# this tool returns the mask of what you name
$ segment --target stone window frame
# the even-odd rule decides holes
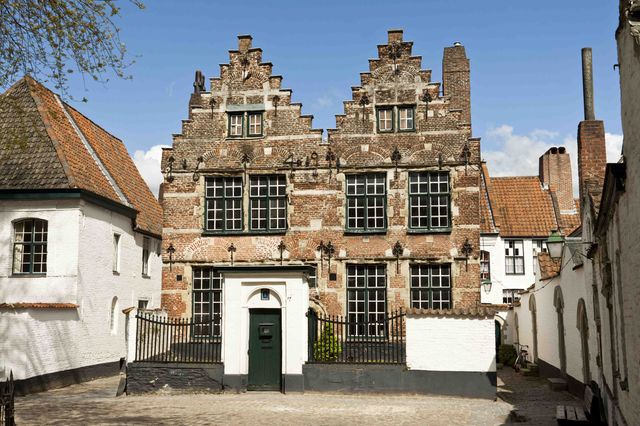
[[[223,279],[222,274],[211,267],[193,267],[192,272],[192,320],[197,323],[206,321],[211,319],[211,315],[218,315],[222,318],[224,309],[223,298]],[[212,322],[213,325],[193,325],[192,336],[195,338],[220,338],[222,335],[222,321]],[[208,307],[207,312],[203,312],[203,307]]]
[[[288,206],[287,183],[287,179],[285,174],[255,174],[249,176],[249,232],[254,233],[282,233],[287,231],[288,227]],[[266,216],[264,219],[266,223],[265,227],[253,228],[254,214],[254,209],[253,205],[254,201],[261,201],[266,202]],[[276,207],[276,210],[284,209],[284,218],[279,217],[275,220],[284,220],[284,227],[271,227],[272,215],[271,201],[282,203],[284,207]],[[253,194],[254,185],[254,179],[266,179],[266,184],[267,194],[263,195]],[[274,188],[282,188],[282,193],[272,194],[272,179],[277,179],[281,181]]]
[[[397,116],[398,125],[397,126],[398,132],[416,132],[416,110],[415,105],[400,105],[396,107],[398,111]],[[412,127],[403,129],[401,125],[402,121],[402,111],[404,110],[411,111],[412,115],[411,121]]]
[[[399,105],[381,105],[376,107],[376,127],[377,133],[383,134],[392,133],[410,133],[416,131],[416,105],[412,104],[401,104]],[[401,112],[404,110],[408,110],[412,111],[412,127],[404,128],[401,127]],[[383,111],[391,111],[391,118],[390,120],[391,128],[382,130],[381,126],[380,113]]]
[[[524,239],[504,239],[505,247],[505,275],[525,275],[525,266],[524,243]],[[518,272],[517,267],[517,259],[522,259],[522,268],[521,272]],[[517,254],[515,245],[519,243],[521,251],[520,254]],[[510,266],[512,267],[511,272],[509,272]],[[513,249],[513,252],[509,251]]]
[[[235,139],[252,138],[259,138],[264,136],[264,111],[233,111],[235,112],[228,111],[227,114],[228,118],[227,123],[227,138]],[[240,134],[231,134],[232,124],[231,122],[233,117],[241,117],[240,130]],[[260,120],[259,125],[260,133],[251,133],[251,116],[258,116]]]
[[[387,174],[384,172],[373,172],[369,173],[351,173],[345,175],[345,233],[367,234],[386,233],[388,228],[387,205]],[[369,199],[381,199],[383,203],[382,206],[383,212],[382,219],[383,223],[381,227],[371,227],[367,224],[369,219],[368,212]],[[363,216],[362,215],[363,226],[357,227],[357,219],[361,216],[355,216],[356,226],[353,227],[349,226],[350,216],[350,200],[363,201],[363,207],[354,206],[355,209],[362,208]],[[382,178],[383,194],[374,193],[368,194],[369,178]],[[350,185],[348,180],[353,179],[364,178],[364,193],[360,194],[357,193],[357,183]],[[356,193],[350,194],[350,186],[355,186]],[[374,217],[379,219],[379,216]]]
[[[387,316],[387,290],[388,286],[387,265],[379,263],[346,263],[346,305],[347,335],[351,338],[369,338],[378,339],[386,337],[385,320]],[[375,324],[369,324],[365,329],[364,322],[375,322]],[[374,310],[372,314],[370,303],[374,304]],[[359,309],[358,303],[362,303],[362,310]],[[370,297],[373,293],[375,298]]]
[[[206,234],[238,234],[244,232],[244,181],[242,176],[215,175],[205,177],[204,182],[204,218],[203,229]],[[216,209],[209,206],[214,203],[218,202],[222,204],[218,210],[222,212],[223,216],[222,221],[222,228],[209,227],[209,222],[216,222],[215,215],[213,219],[209,220],[209,212]],[[239,222],[239,227],[228,228],[228,221],[235,222],[239,219],[233,216],[229,217],[228,215],[236,211],[240,211]],[[223,182],[222,190],[222,195],[216,195],[215,186],[212,184],[219,179]],[[228,183],[233,180],[232,191],[232,195],[227,195]],[[229,201],[234,204],[230,210],[227,204]],[[235,191],[239,186],[240,194],[236,196]],[[209,189],[212,189],[210,196]],[[239,205],[234,205],[238,201]],[[237,184],[239,180],[240,185]]]
[[[37,218],[21,218],[12,222],[13,234],[12,267],[12,275],[45,276],[47,272],[48,256],[48,220]],[[24,260],[26,255],[28,259],[28,270],[24,270],[25,263]],[[30,224],[30,230],[25,230],[26,224]],[[39,256],[39,262],[34,262],[36,256]],[[28,247],[28,253],[24,249]],[[18,227],[22,227],[21,231]]]
[[[423,170],[419,171],[410,171],[408,182],[408,222],[407,233],[446,233],[451,232],[452,228],[451,205],[451,193],[452,191],[450,175],[448,171],[434,170]],[[446,205],[447,213],[446,218],[447,222],[447,226],[432,226],[432,199],[437,197],[446,197]],[[413,212],[413,201],[423,197],[427,198],[427,205],[424,206],[420,205],[416,208],[426,208],[427,214],[427,226],[414,225],[413,221],[416,217]],[[435,175],[440,176],[446,175],[447,192],[431,191],[431,177]],[[417,191],[412,188],[412,178],[427,175],[426,183],[418,181],[414,184],[418,186]],[[420,191],[420,184],[426,185],[427,192]],[[418,215],[417,219],[424,218],[425,216]],[[442,180],[437,183],[442,184]],[[437,204],[441,207],[445,205]],[[441,215],[437,217],[445,217]]]
[[[453,304],[452,295],[453,291],[452,272],[452,265],[449,263],[412,263],[410,267],[409,280],[410,304],[412,308],[423,309],[453,309]],[[433,286],[435,277],[440,277],[437,280],[441,285],[437,286]],[[434,295],[437,293],[439,297],[437,301],[434,301]],[[438,275],[433,275],[437,268]],[[449,285],[442,285],[445,280]]]
[[[377,133],[394,133],[395,129],[395,108],[392,106],[381,106],[376,108],[376,115]],[[390,121],[391,127],[389,130],[385,130],[381,129],[380,122],[380,111],[391,111],[391,119]]]

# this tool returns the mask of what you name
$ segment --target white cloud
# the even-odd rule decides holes
[[[483,139],[483,146],[494,146],[496,150],[483,150],[482,155],[487,162],[491,176],[538,176],[538,159],[550,148],[556,146],[564,146],[570,154],[572,169],[574,196],[578,195],[577,140],[575,135],[567,135],[560,141],[559,133],[543,129],[537,129],[527,134],[520,134],[514,133],[514,127],[507,125],[502,125],[496,128],[489,129]],[[623,136],[619,134],[605,133],[607,162],[617,162],[621,154]]]
[[[167,145],[154,145],[148,151],[136,150],[133,156],[134,162],[142,176],[156,197],[158,196],[160,183],[162,183],[163,179],[160,163],[161,163],[162,149],[168,147]]]

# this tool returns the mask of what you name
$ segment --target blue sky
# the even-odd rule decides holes
[[[582,118],[582,102],[580,49],[585,46],[593,47],[596,117],[605,120],[611,152],[618,151],[621,138],[618,72],[613,70],[616,59],[615,31],[618,11],[615,2],[596,0],[541,0],[534,2],[499,0],[480,1],[452,0],[396,1],[224,1],[147,1],[143,12],[125,5],[121,21],[122,37],[131,53],[140,57],[130,70],[134,78],[130,81],[112,80],[107,86],[91,83],[85,87],[75,82],[70,90],[76,98],[88,97],[89,103],[76,106],[84,113],[124,141],[147,179],[159,179],[153,172],[159,150],[151,147],[171,144],[171,134],[180,132],[181,120],[187,117],[187,104],[192,88],[194,69],[201,69],[207,78],[219,72],[218,64],[227,62],[229,49],[236,49],[238,34],[252,34],[254,46],[263,48],[263,60],[274,63],[274,73],[284,75],[283,86],[293,89],[294,101],[303,102],[303,113],[315,115],[314,126],[327,129],[335,125],[334,115],[342,112],[342,100],[350,97],[350,87],[359,83],[359,73],[367,70],[367,59],[376,56],[376,45],[386,42],[386,30],[393,28],[404,28],[405,40],[414,40],[414,53],[423,56],[423,67],[432,69],[434,81],[440,81],[442,49],[457,40],[464,44],[471,62],[473,133],[482,138],[482,150],[494,174],[534,173],[540,151],[551,145],[574,144],[577,125]]]

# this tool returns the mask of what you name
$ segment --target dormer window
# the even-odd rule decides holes
[[[263,136],[263,112],[235,112],[233,113],[229,113],[228,137],[232,138],[255,137],[259,137]]]

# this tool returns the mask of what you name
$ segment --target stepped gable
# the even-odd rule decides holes
[[[397,148],[401,155],[402,163],[408,165],[435,166],[444,163],[451,165],[461,164],[465,159],[463,152],[466,145],[469,151],[467,158],[471,162],[479,163],[479,139],[471,138],[470,116],[466,113],[469,103],[469,65],[463,46],[458,44],[447,49],[443,59],[443,72],[449,76],[451,91],[441,94],[441,83],[431,81],[431,70],[422,69],[422,57],[413,54],[413,42],[403,40],[403,32],[399,30],[389,30],[387,44],[377,45],[378,57],[369,60],[369,71],[360,74],[360,85],[352,87],[352,98],[344,102],[344,112],[336,117],[336,128],[327,130],[329,141],[345,167],[391,163],[392,152]],[[405,132],[381,133],[377,131],[377,108],[391,106],[415,106],[415,131]]]
[[[136,210],[136,229],[160,237],[161,233],[162,212],[159,204],[137,170],[123,143],[69,105],[62,101],[59,96],[32,78],[26,77],[15,84],[0,97],[0,125],[3,130],[0,136],[0,169],[10,171],[0,177],[0,190],[26,190],[81,189]]]
[[[164,151],[162,167],[166,170],[171,157],[177,166],[172,172],[193,174],[197,171],[235,170],[244,168],[246,164],[255,167],[286,168],[288,159],[299,165],[324,162],[327,146],[322,144],[322,129],[313,129],[312,124],[313,116],[302,114],[302,104],[292,102],[292,89],[282,88],[282,76],[272,74],[273,64],[262,61],[262,49],[252,47],[252,36],[242,34],[238,39],[238,49],[229,51],[229,62],[220,65],[220,75],[209,79],[210,90],[206,90],[204,74],[197,70],[192,94],[189,103],[189,118],[182,121],[182,133],[173,136],[173,147]],[[228,113],[239,111],[263,111],[263,135],[258,137],[230,138],[228,134]]]

